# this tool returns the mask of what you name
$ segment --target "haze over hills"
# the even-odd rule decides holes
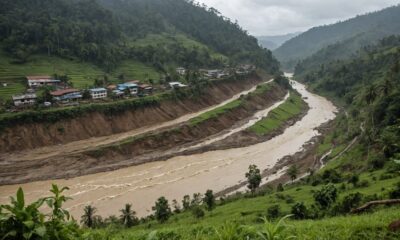
[[[289,40],[301,34],[301,32],[297,32],[293,33],[290,33],[282,35],[266,36],[258,36],[257,38],[261,46],[262,46],[268,49],[273,50],[277,49],[279,47],[284,43]]]
[[[331,25],[315,27],[300,35],[288,41],[274,51],[274,54],[285,68],[293,69],[298,61],[302,60],[316,53],[323,48],[339,42],[344,42],[339,51],[342,52],[339,57],[344,57],[356,52],[360,47],[375,43],[378,40],[387,36],[400,33],[400,6],[395,6],[371,13],[370,13]]]

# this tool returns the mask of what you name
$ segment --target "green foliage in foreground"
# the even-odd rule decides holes
[[[62,208],[63,203],[69,199],[62,194],[67,188],[59,189],[57,185],[53,185],[51,191],[55,196],[42,198],[26,206],[23,190],[21,188],[17,191],[16,198],[11,197],[11,205],[0,205],[0,236],[2,240],[23,239],[29,240],[34,239],[57,239],[61,240],[78,239],[82,233],[75,221],[70,219],[70,216],[68,212]],[[44,214],[39,210],[44,203],[50,208],[51,212],[48,214]]]
[[[303,112],[307,105],[298,93],[292,91],[289,98],[285,102],[275,109],[270,112],[267,117],[264,118],[249,128],[249,131],[253,132],[261,136],[266,135],[270,133],[283,127],[289,119],[293,119]]]

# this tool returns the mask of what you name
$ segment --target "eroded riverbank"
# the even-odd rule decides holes
[[[126,203],[132,203],[135,211],[141,216],[149,214],[154,201],[160,196],[165,196],[169,199],[180,199],[185,195],[212,189],[217,192],[236,184],[244,179],[244,175],[249,164],[257,164],[261,169],[272,168],[282,157],[296,153],[301,149],[304,143],[320,133],[314,129],[335,117],[336,108],[326,99],[308,92],[303,85],[294,82],[293,87],[304,97],[310,108],[306,116],[295,124],[286,129],[284,133],[268,141],[247,147],[226,150],[212,151],[186,156],[175,157],[163,162],[154,162],[110,172],[90,175],[66,180],[36,182],[27,184],[6,186],[0,187],[1,196],[0,202],[8,202],[8,196],[13,195],[18,187],[22,186],[26,192],[29,201],[45,195],[53,182],[63,186],[68,186],[72,189],[67,193],[74,199],[66,205],[77,219],[82,213],[83,207],[88,204],[92,204],[98,208],[98,213],[104,216],[118,214],[118,210]]]

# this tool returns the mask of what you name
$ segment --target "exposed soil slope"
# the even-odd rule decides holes
[[[120,133],[143,127],[157,124],[174,119],[189,113],[198,111],[205,108],[219,103],[227,99],[240,92],[250,88],[260,82],[261,78],[256,75],[245,80],[237,80],[214,82],[206,89],[204,94],[200,97],[187,99],[176,101],[168,101],[162,102],[157,106],[148,107],[125,112],[111,117],[98,113],[90,113],[85,116],[58,122],[54,124],[30,124],[20,125],[5,129],[0,136],[0,152],[9,152],[18,151],[52,145],[69,143],[75,141]]]
[[[163,151],[195,142],[231,127],[236,123],[247,118],[251,117],[254,112],[269,106],[282,98],[287,92],[276,84],[271,84],[270,89],[260,94],[250,95],[243,100],[243,104],[214,118],[211,118],[194,125],[189,121],[185,123],[174,126],[172,129],[158,130],[135,137],[131,139],[126,139],[121,142],[111,144],[107,146],[95,147],[83,152],[64,155],[58,155],[47,158],[22,160],[11,161],[7,162],[3,161],[3,166],[0,172],[0,184],[20,183],[34,180],[38,180],[73,177],[112,170],[156,160],[162,160]]]

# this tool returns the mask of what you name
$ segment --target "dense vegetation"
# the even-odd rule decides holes
[[[279,48],[274,51],[274,54],[278,59],[286,68],[293,69],[297,62],[310,56],[316,53],[320,50],[330,45],[339,43],[339,47],[335,45],[335,49],[339,52],[333,52],[328,49],[318,53],[319,59],[325,61],[331,59],[341,58],[346,57],[354,53],[362,47],[374,43],[383,38],[391,35],[400,33],[400,6],[395,6],[379,11],[356,17],[345,21],[330,25],[317,27],[313,28],[306,32],[286,42]]]
[[[278,71],[278,63],[272,56],[271,52],[259,47],[256,39],[250,36],[236,24],[221,16],[215,9],[202,6],[189,1],[181,0],[176,1],[146,0],[113,1],[107,0],[92,1],[88,0],[49,0],[43,1],[3,0],[0,12],[0,41],[4,49],[19,63],[27,62],[32,54],[42,53],[51,56],[55,55],[65,58],[76,58],[82,61],[95,63],[108,71],[115,69],[123,59],[136,59],[150,64],[160,71],[166,71],[166,64],[175,64],[200,67],[207,66],[220,66],[225,63],[223,58],[215,58],[212,53],[217,52],[229,57],[232,63],[243,62],[254,63],[268,71],[274,72]],[[162,44],[141,46],[135,43],[151,34],[161,34],[166,33],[174,36],[180,33],[208,47],[188,47],[178,42],[166,45]]]

